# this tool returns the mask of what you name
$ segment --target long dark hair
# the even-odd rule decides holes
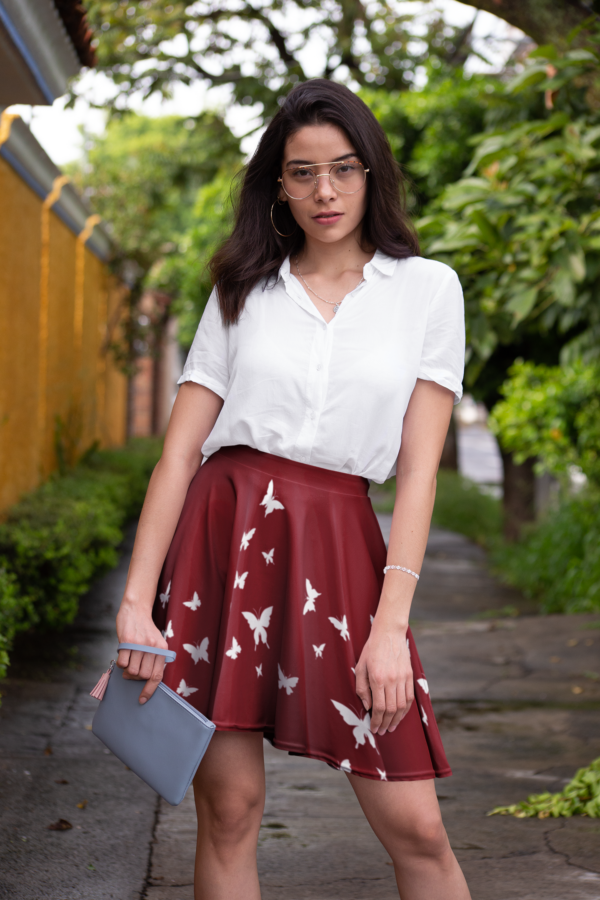
[[[271,225],[270,210],[278,195],[278,182],[286,141],[303,126],[332,123],[346,133],[364,166],[369,169],[367,207],[362,223],[361,242],[366,251],[377,249],[398,260],[419,254],[418,238],[406,212],[404,179],[382,128],[364,102],[344,85],[324,79],[315,79],[300,84],[293,88],[263,134],[256,151],[245,169],[235,211],[235,223],[232,233],[212,258],[209,265],[213,283],[218,285],[218,298],[223,321],[230,325],[238,320],[248,294],[259,281],[275,276],[287,255],[297,253],[304,244],[304,232],[296,223],[287,204],[275,206],[274,213],[277,229],[290,237],[281,237]]]

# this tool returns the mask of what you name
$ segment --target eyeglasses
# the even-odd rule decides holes
[[[312,165],[331,165],[330,171],[318,175],[312,167],[304,166],[291,167],[285,170],[279,180],[288,198],[298,200],[308,198],[318,186],[318,178],[328,176],[333,188],[337,191],[348,194],[356,193],[364,186],[368,170],[356,159],[352,158],[341,162],[314,164]]]

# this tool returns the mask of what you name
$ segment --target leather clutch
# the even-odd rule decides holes
[[[215,725],[176,693],[161,682],[151,698],[140,706],[141,681],[124,679],[112,660],[110,667],[90,694],[101,701],[93,720],[92,731],[119,759],[169,803],[174,806],[181,803],[191,783],[215,730]],[[117,649],[139,650],[165,656],[167,662],[175,661],[176,655],[174,651],[122,642]]]

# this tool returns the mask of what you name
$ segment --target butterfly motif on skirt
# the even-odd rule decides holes
[[[209,663],[208,651],[209,638],[205,637],[200,643],[195,645],[187,643],[183,643],[183,649],[190,653],[195,664],[201,660]]]
[[[181,679],[180,683],[177,689],[177,693],[182,695],[183,697],[187,697],[196,692],[197,692],[198,688],[192,687],[187,685],[184,679]]]
[[[249,531],[243,533],[241,541],[240,550],[248,549],[249,543],[256,531],[256,528],[254,528]]]
[[[196,611],[201,605],[201,601],[197,592],[194,592],[192,599],[189,601],[184,601],[183,605],[190,608],[192,611]]]
[[[288,695],[292,695],[293,689],[297,686],[299,679],[298,677],[289,677],[285,676],[278,663],[278,669],[279,681],[278,685],[279,689],[284,688],[287,694]]]
[[[234,582],[234,589],[237,588],[244,589],[247,576],[248,576],[248,572],[245,572],[240,576],[236,570]]]
[[[258,617],[250,612],[242,611],[242,614],[250,627],[254,631],[255,649],[257,648],[260,639],[268,647],[266,630],[269,625],[273,607],[271,606],[263,611]]]
[[[341,621],[333,617],[328,617],[330,621],[339,632],[344,641],[349,640],[349,632],[347,622],[347,618],[345,614]]]
[[[259,505],[265,507],[265,517],[275,510],[283,510],[284,508],[282,503],[274,498],[274,484],[272,479],[269,483],[266,493]]]
[[[226,651],[226,656],[227,656],[235,660],[242,650],[241,646],[238,642],[234,636],[232,639],[232,645],[230,649]]]
[[[306,601],[303,610],[303,616],[309,611],[316,611],[315,605],[315,601],[317,597],[321,596],[321,593],[317,591],[313,588],[309,579],[307,578],[305,583],[306,591]]]
[[[347,724],[353,727],[353,735],[356,741],[356,749],[360,745],[364,745],[366,738],[373,748],[377,750],[374,736],[370,729],[370,714],[366,712],[364,718],[359,718],[351,709],[332,699],[333,704]]]

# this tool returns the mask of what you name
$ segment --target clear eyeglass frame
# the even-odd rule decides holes
[[[359,192],[363,188],[366,181],[366,175],[371,169],[365,169],[362,163],[356,158],[351,157],[347,159],[331,163],[332,162],[317,163],[310,166],[294,166],[285,171],[296,171],[301,170],[310,171],[314,177],[313,185],[309,193],[301,197],[292,196],[286,188],[282,176],[277,179],[286,195],[291,199],[298,200],[306,199],[312,195],[317,187],[319,178],[327,176],[332,186],[335,190],[345,194],[354,194]],[[333,170],[337,167],[342,166],[350,162],[360,165],[363,172],[363,182],[355,191],[346,191],[337,184],[332,176]],[[318,174],[313,171],[313,167],[322,165],[330,165],[331,167],[328,172]]]

